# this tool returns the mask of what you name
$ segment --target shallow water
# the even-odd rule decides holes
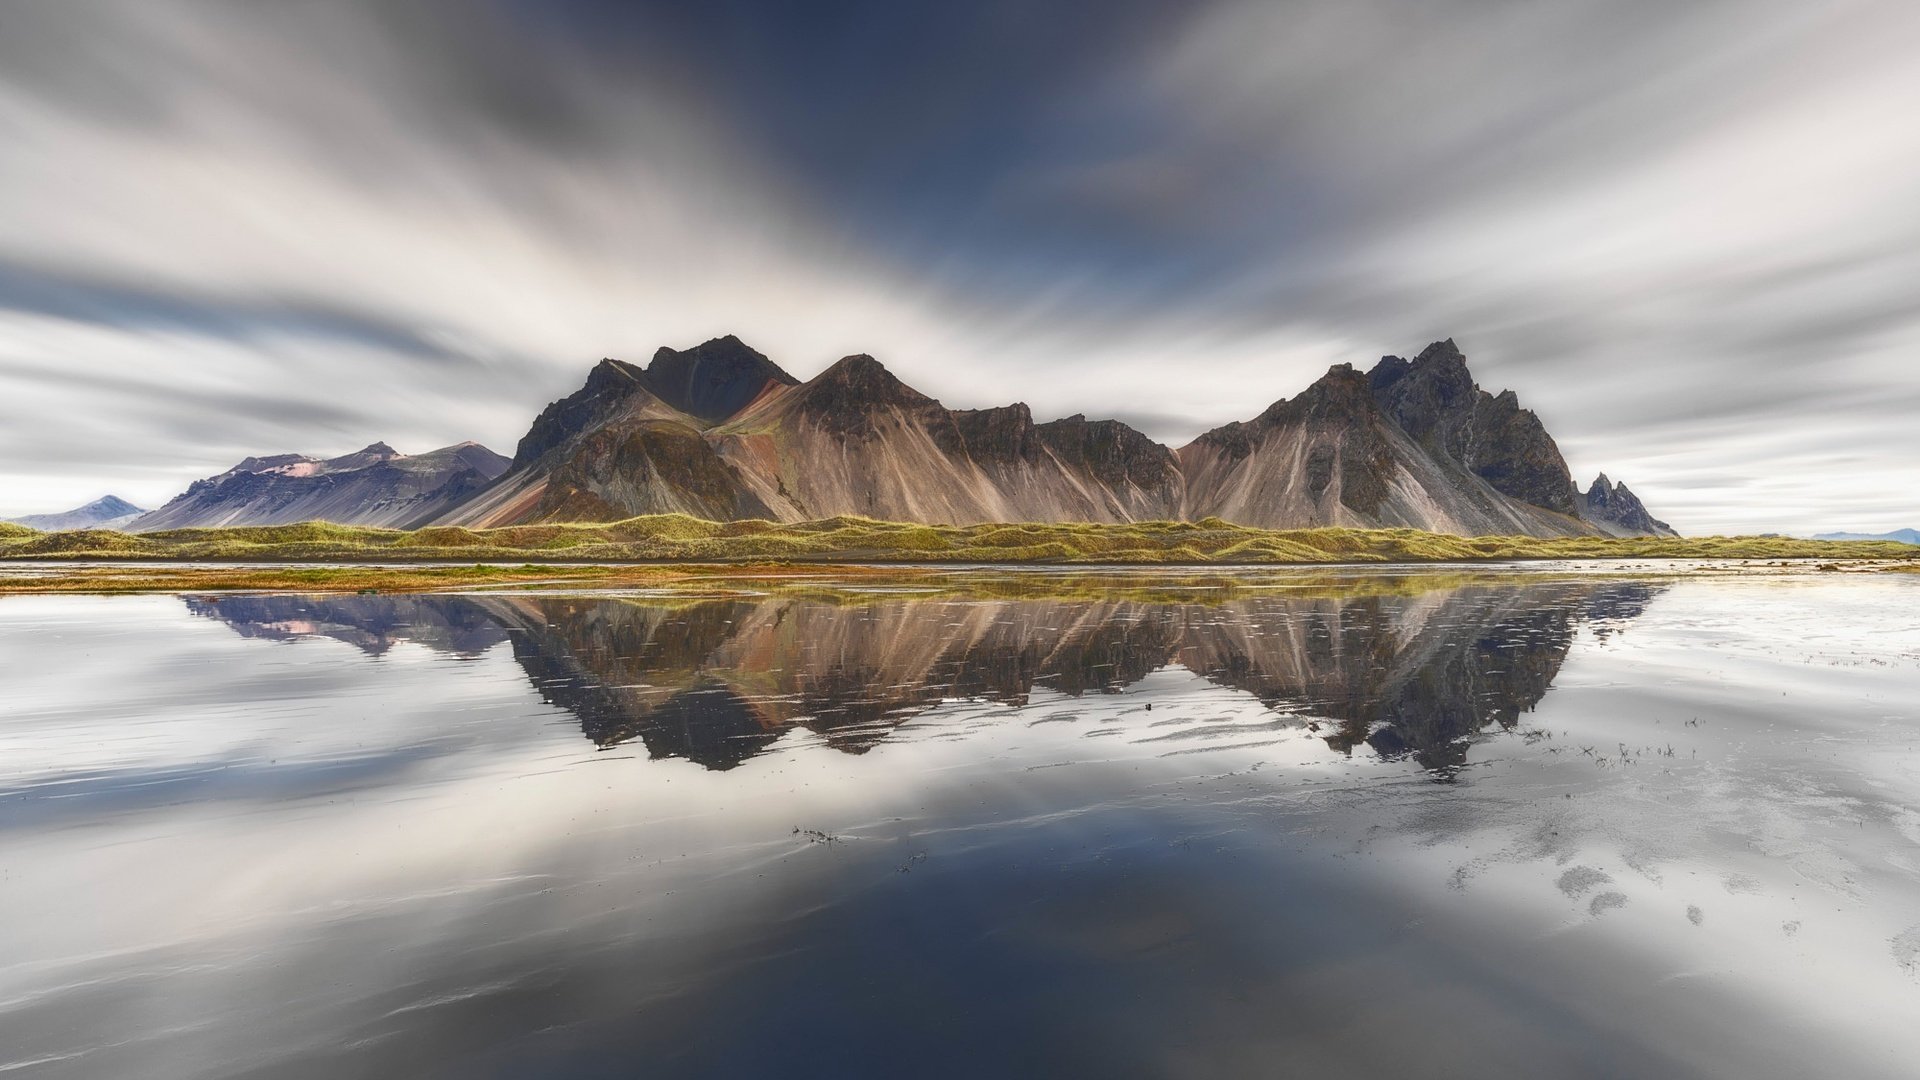
[[[36,1077],[1184,1075],[1912,1076],[1920,1035],[1920,579],[1877,576],[1622,580],[1591,575],[1272,575],[1245,578],[967,579],[902,588],[874,579],[705,583],[702,595],[9,598],[0,607],[0,1073]]]

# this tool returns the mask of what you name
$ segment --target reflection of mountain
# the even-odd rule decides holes
[[[790,727],[804,727],[845,752],[864,752],[904,720],[949,698],[975,698],[1024,704],[1037,687],[1071,696],[1116,691],[1171,663],[1248,694],[1322,732],[1331,748],[1347,752],[1361,746],[1444,773],[1465,762],[1465,737],[1493,725],[1510,727],[1544,695],[1582,624],[1608,635],[1639,614],[1661,586],[1638,583],[1560,582],[1437,589],[1412,595],[1268,597],[1209,605],[1113,600],[892,600],[853,607],[790,597],[679,602],[499,595],[480,597],[241,597],[189,602],[194,612],[222,619],[252,637],[331,636],[378,654],[401,638],[469,656],[505,639],[542,697],[576,715],[587,738],[604,747],[638,741],[652,757],[682,757],[713,769],[732,768],[766,749]]]
[[[486,611],[466,598],[441,596],[347,596],[260,594],[190,597],[184,598],[190,613],[220,619],[242,636],[275,640],[322,637],[343,641],[372,655],[385,654],[397,641],[412,641],[441,652],[467,657],[478,656],[506,639],[505,629]]]
[[[1508,729],[1543,697],[1571,646],[1577,625],[1588,621],[1602,634],[1640,613],[1659,586],[1637,583],[1599,585],[1580,583],[1506,587],[1470,587],[1421,595],[1284,602],[1235,618],[1220,619],[1187,637],[1179,659],[1184,666],[1214,681],[1250,692],[1273,707],[1339,722],[1326,740],[1335,749],[1348,750],[1363,744],[1388,757],[1411,755],[1426,768],[1445,771],[1465,763],[1464,737],[1495,724]]]
[[[619,601],[530,597],[489,597],[483,602],[511,632],[515,654],[545,698],[579,716],[585,735],[604,747],[638,738],[653,757],[684,757],[712,768],[731,768],[757,753],[790,726],[804,726],[843,751],[863,752],[902,721],[946,698],[973,697],[1022,702],[1038,681],[1072,695],[1128,683],[1169,660],[1173,640],[1145,616],[1148,605],[1036,601],[966,603],[894,602],[853,608],[793,599],[716,601],[674,608]]]

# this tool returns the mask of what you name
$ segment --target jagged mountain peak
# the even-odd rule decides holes
[[[383,441],[376,441],[361,449],[357,454],[385,457],[395,457],[402,456],[398,451]]]
[[[1327,371],[1296,398],[1314,398],[1332,400],[1352,400],[1355,404],[1372,401],[1368,379],[1349,362],[1330,365]]]
[[[1348,362],[1330,365],[1326,373],[1293,398],[1276,401],[1256,419],[1256,423],[1270,424],[1302,420],[1321,421],[1349,420],[1377,410],[1368,378]]]
[[[1396,424],[1426,450],[1461,464],[1504,495],[1562,514],[1575,515],[1578,509],[1573,479],[1557,446],[1535,413],[1520,406],[1518,396],[1508,389],[1494,396],[1478,387],[1457,344],[1450,338],[1429,344],[1412,361],[1384,356],[1369,377],[1375,399]]]
[[[1466,366],[1465,356],[1451,337],[1428,344],[1413,360],[1414,366]]]
[[[1450,338],[1429,344],[1409,362],[1395,357],[1384,358],[1374,371],[1387,378],[1377,377],[1373,380],[1377,389],[1402,399],[1420,399],[1419,404],[1430,411],[1443,409],[1463,401],[1470,402],[1478,389],[1464,355]]]
[[[1576,500],[1579,516],[1607,532],[1619,535],[1677,536],[1677,532],[1665,522],[1653,517],[1641,501],[1625,483],[1611,481],[1603,471],[1597,477],[1584,495],[1578,495]]]
[[[603,358],[593,367],[581,389],[546,406],[517,446],[512,462],[515,469],[525,467],[553,449],[581,437],[620,416],[637,414],[689,418],[658,398],[649,387],[645,369],[613,358]]]
[[[649,389],[665,403],[706,423],[720,423],[731,418],[765,394],[771,387],[798,385],[799,380],[730,333],[685,350],[677,350],[664,346],[657,350],[641,377]]]
[[[1377,394],[1401,379],[1411,370],[1411,361],[1396,355],[1387,355],[1381,357],[1369,374],[1369,382]]]
[[[582,390],[593,391],[603,391],[615,388],[629,388],[644,383],[645,370],[636,365],[613,358],[602,358],[590,371]]]

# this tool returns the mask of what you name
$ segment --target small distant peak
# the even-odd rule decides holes
[[[1611,492],[1615,487],[1604,472],[1600,472],[1590,486],[1588,491]]]
[[[386,457],[396,457],[401,456],[399,452],[383,441],[378,441],[367,446],[358,452],[359,454]]]

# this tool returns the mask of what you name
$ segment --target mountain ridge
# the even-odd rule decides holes
[[[1117,420],[1089,420],[1082,414],[1037,424],[1025,403],[956,411],[907,384],[871,355],[849,354],[804,383],[729,334],[686,350],[660,349],[646,369],[608,358],[595,367],[580,390],[546,407],[530,428],[506,473],[433,523],[479,527],[680,512],[722,521],[753,516],[789,523],[846,514],[912,522],[1193,520],[1213,516],[1259,527],[1402,526],[1465,534],[1511,533],[1540,536],[1673,534],[1622,487],[1606,485],[1595,501],[1575,486],[1557,444],[1512,391],[1493,394],[1479,388],[1453,340],[1433,342],[1411,360],[1385,356],[1368,373],[1340,364],[1292,399],[1280,398],[1250,420],[1228,423],[1172,450]]]
[[[1920,545],[1920,529],[1905,528],[1882,533],[1865,533],[1839,532],[1816,534],[1812,539],[1821,540],[1849,541],[1862,540],[1870,541],[1881,540],[1916,545]]]

